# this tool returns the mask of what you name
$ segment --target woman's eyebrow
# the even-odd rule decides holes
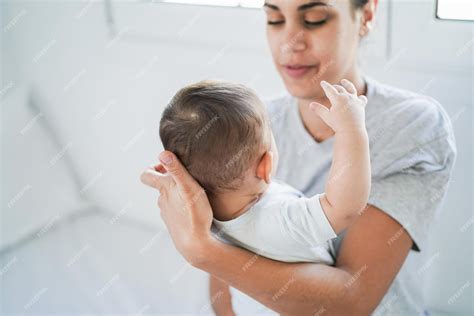
[[[299,11],[303,11],[307,10],[316,6],[328,6],[328,4],[324,2],[320,1],[312,1],[312,2],[305,4],[299,6],[297,10]]]
[[[316,6],[329,6],[327,3],[323,2],[320,0],[315,0],[305,4],[299,6],[297,9],[299,11],[303,11],[307,10]],[[266,2],[264,3],[264,7],[277,11],[280,11],[280,8],[277,6],[273,4]]]
[[[264,5],[264,7],[266,7],[273,10],[280,11],[279,7],[275,5],[271,4],[267,2],[265,2]]]

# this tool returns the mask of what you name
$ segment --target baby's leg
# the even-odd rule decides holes
[[[213,309],[217,316],[235,316],[232,306],[232,299],[230,291],[230,288],[228,284],[213,276],[209,274],[209,288],[211,304]]]

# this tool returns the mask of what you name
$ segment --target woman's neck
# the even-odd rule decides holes
[[[333,136],[334,134],[333,130],[317,115],[309,109],[308,105],[315,101],[324,105],[330,109],[331,105],[328,99],[325,96],[321,98],[309,99],[298,99],[298,103],[299,113],[305,128],[308,132],[317,142],[321,142]],[[358,74],[351,76],[345,76],[349,81],[353,82],[357,90],[357,95],[366,94],[366,84],[363,78],[360,74]]]

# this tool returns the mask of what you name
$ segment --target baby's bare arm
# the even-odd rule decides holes
[[[322,85],[331,104],[331,109],[321,108],[324,106],[313,103],[312,107],[335,132],[333,159],[327,182],[325,188],[325,192],[320,198],[321,205],[336,234],[349,226],[365,208],[369,197],[371,181],[369,146],[368,136],[365,127],[365,117],[364,108],[367,101],[364,96],[358,97],[354,85],[346,80],[342,80],[343,86],[333,85],[323,82]]]
[[[368,146],[368,138],[366,132],[354,132],[340,133],[336,132],[335,137],[333,160],[328,180],[325,187],[325,193],[321,196],[320,201],[323,209],[335,232],[338,233],[349,226],[366,206],[370,189],[370,162]]]

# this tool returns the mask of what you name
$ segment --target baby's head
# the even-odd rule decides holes
[[[265,107],[253,91],[243,85],[222,81],[214,81],[206,80],[185,87],[178,91],[164,111],[160,124],[160,135],[164,148],[175,153],[190,173],[203,187],[211,198],[221,193],[240,190],[249,191],[267,186],[276,160],[276,150],[268,118]]]

